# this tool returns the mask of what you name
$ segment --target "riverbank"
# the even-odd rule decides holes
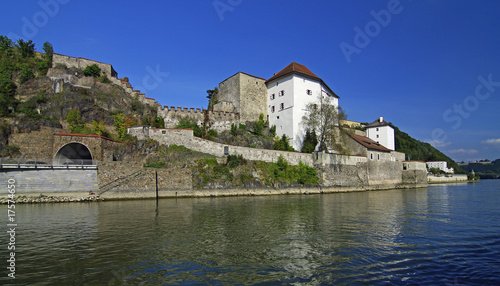
[[[381,191],[395,189],[426,188],[428,186],[419,186],[411,184],[412,185],[400,185],[396,186],[392,185],[365,186],[351,187],[296,187],[290,188],[242,189],[202,189],[180,190],[158,190],[158,198],[162,199],[175,198],[191,198],[214,197],[254,196],[293,195],[325,194],[332,193],[366,192],[367,191]],[[36,193],[26,193],[14,199],[15,203],[53,203],[76,202],[87,202],[144,199],[156,199],[156,190],[145,191],[129,190],[121,190],[116,192],[110,191],[102,194],[88,195],[88,193],[46,193],[42,194]],[[1,197],[0,204],[7,204],[9,197]]]
[[[7,204],[12,205],[13,203],[18,204],[22,203],[25,204],[50,203],[60,203],[83,202],[89,202],[104,201],[101,197],[97,195],[89,195],[81,197],[67,196],[61,196],[60,194],[54,195],[27,194],[26,195],[18,196],[13,199],[7,198],[9,197],[4,197],[0,198],[0,204]]]

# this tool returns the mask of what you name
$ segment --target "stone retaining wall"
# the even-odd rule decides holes
[[[468,180],[467,175],[460,175],[456,174],[451,177],[444,177],[446,176],[438,177],[431,175],[427,176],[428,183],[431,184],[450,183],[464,183],[468,182]]]
[[[256,161],[275,162],[282,155],[291,165],[298,165],[300,161],[310,166],[313,166],[313,158],[312,154],[308,154],[295,152],[289,152],[236,146],[218,143],[193,136],[193,131],[189,129],[161,129],[145,127],[132,127],[127,130],[130,135],[135,136],[140,140],[151,139],[157,140],[160,144],[171,145],[173,144],[185,146],[187,148],[216,156],[235,155],[240,155],[249,160]]]
[[[11,170],[3,169],[0,173],[0,195],[7,195],[7,180],[12,179],[16,180],[16,195],[27,194],[36,194],[61,193],[82,193],[88,195],[89,191],[97,191],[98,187],[97,182],[97,170],[85,170],[71,169],[67,170],[55,169],[17,169]]]

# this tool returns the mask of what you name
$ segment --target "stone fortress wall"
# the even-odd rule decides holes
[[[219,85],[218,103],[214,105],[214,110],[219,110],[229,112],[235,112],[240,114],[241,122],[250,121],[256,121],[259,117],[260,114],[267,116],[267,88],[265,84],[265,79],[253,76],[242,72],[239,72],[234,75],[221,82]]]
[[[198,108],[174,107],[162,106],[152,98],[146,97],[145,93],[134,89],[127,78],[120,79],[111,64],[104,63],[80,57],[73,57],[54,53],[52,66],[47,75],[52,79],[54,92],[62,91],[62,83],[69,83],[76,86],[91,88],[93,81],[86,78],[79,79],[71,75],[58,73],[55,69],[58,65],[63,65],[69,68],[77,68],[82,70],[91,65],[96,64],[112,83],[121,87],[131,96],[136,98],[141,102],[150,106],[156,106],[158,115],[164,118],[166,128],[174,128],[181,118],[188,118],[195,121],[200,125],[207,121],[210,127],[218,132],[230,129],[232,124],[244,123],[247,121],[256,121],[261,113],[267,116],[267,89],[265,83],[265,79],[257,77],[241,72],[239,72],[220,83],[219,86],[218,103],[214,106],[214,111],[208,111]]]
[[[175,128],[179,122],[183,118],[187,118],[196,122],[200,125],[204,124],[206,119],[209,124],[211,129],[215,129],[219,132],[230,129],[232,124],[236,124],[240,122],[240,115],[234,112],[218,111],[209,111],[205,109],[196,108],[187,108],[177,107],[177,108],[173,106],[169,107],[165,106],[166,107],[158,107],[158,115],[164,118],[166,128]]]
[[[151,98],[146,97],[145,94],[138,90],[134,90],[132,86],[126,78],[119,79],[117,73],[113,68],[111,64],[104,63],[79,57],[73,57],[54,53],[52,60],[52,68],[55,68],[59,65],[63,65],[69,68],[75,68],[83,70],[88,66],[95,64],[100,68],[103,73],[107,75],[109,80],[113,83],[123,88],[129,95],[138,99],[141,103],[153,106],[159,106],[158,102]],[[47,75],[54,81],[54,91],[58,93],[57,82],[61,82],[70,83],[77,86],[87,87],[89,84],[85,82],[85,79],[78,81],[71,75],[62,75],[50,69]]]

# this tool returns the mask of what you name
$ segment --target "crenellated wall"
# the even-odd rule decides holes
[[[230,129],[232,124],[238,123],[240,118],[238,113],[219,111],[207,111],[206,109],[194,108],[170,107],[164,106],[166,107],[158,108],[158,115],[164,118],[166,128],[175,128],[179,122],[183,118],[187,118],[197,122],[200,126],[204,124],[205,120],[205,113],[208,117],[208,121],[211,129],[215,129],[219,132]]]

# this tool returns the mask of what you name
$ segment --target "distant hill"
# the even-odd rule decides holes
[[[481,179],[499,179],[500,177],[500,159],[498,159],[488,164],[480,163],[471,163],[464,165],[460,166],[468,172],[474,171],[477,175],[479,175]]]
[[[395,126],[391,124],[395,131],[395,145],[396,151],[405,153],[407,155],[407,159],[423,161],[427,162],[430,161],[445,161],[448,163],[448,167],[453,167],[456,173],[460,173],[465,174],[467,171],[462,168],[453,160],[428,143],[417,140],[413,138],[406,133],[401,131]]]

